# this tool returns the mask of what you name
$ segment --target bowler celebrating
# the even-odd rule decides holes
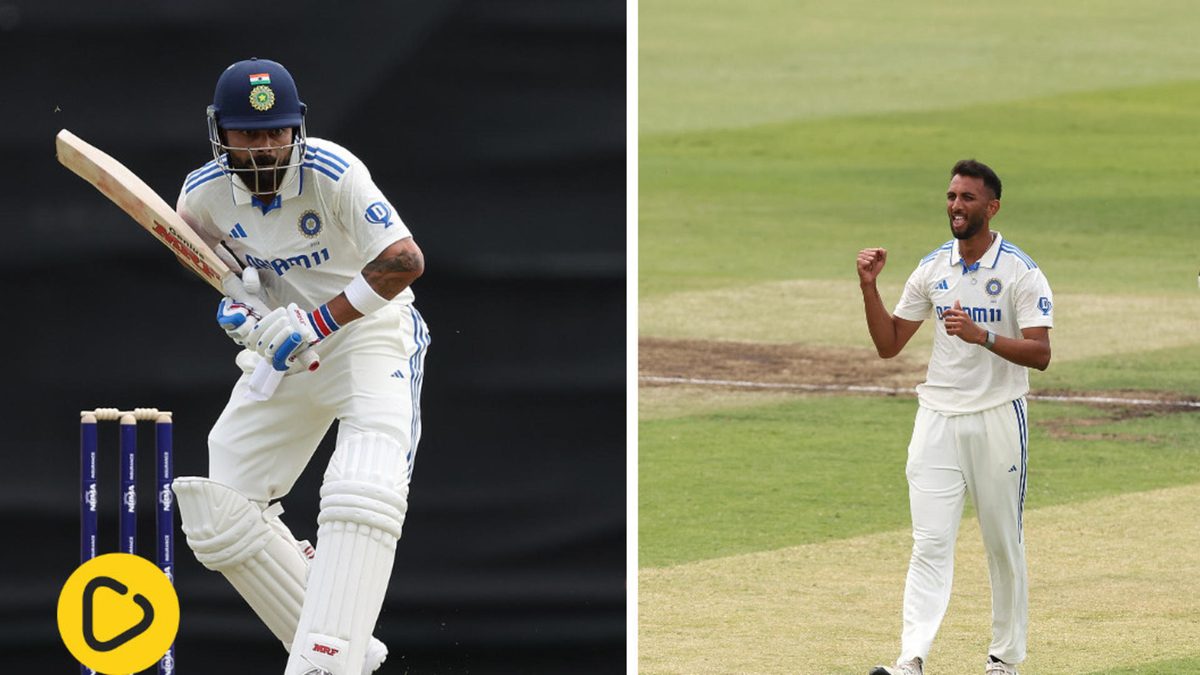
[[[1051,357],[1049,331],[1053,324],[1053,297],[1044,274],[1029,256],[989,227],[1001,206],[1001,181],[991,168],[973,160],[962,160],[953,167],[945,204],[953,238],[924,257],[909,277],[893,315],[885,309],[875,282],[886,264],[887,250],[872,247],[858,252],[857,265],[869,332],[880,357],[891,358],[901,351],[925,319],[933,318],[935,334],[926,381],[917,387],[919,404],[906,464],[914,542],[905,588],[901,653],[894,667],[877,666],[870,675],[920,675],[948,605],[952,582],[955,541],[966,494],[972,495],[988,559],[992,596],[992,639],[985,665],[985,674],[1014,674],[1026,655],[1027,609],[1027,575],[1022,528],[1023,505],[1026,489],[1028,368],[1046,369]]]
[[[224,575],[290,653],[284,675],[361,675],[378,669],[388,651],[372,634],[382,606],[406,512],[410,478],[421,429],[419,401],[429,330],[416,309],[410,284],[424,272],[423,254],[361,161],[343,147],[305,134],[305,109],[289,71],[275,61],[252,59],[230,65],[219,78],[207,117],[213,160],[186,177],[176,210],[207,242],[243,269],[247,287],[276,310],[256,321],[245,306],[225,297],[216,309],[217,322],[244,351],[237,359],[244,371],[209,436],[209,478],[185,477],[174,482],[187,541],[201,564]],[[339,421],[336,444],[321,486],[317,547],[296,540],[282,520],[278,500],[288,494],[335,419]],[[250,394],[251,371],[261,362],[286,375],[268,399]],[[312,347],[320,354],[320,367],[311,372],[301,368],[299,356]]]

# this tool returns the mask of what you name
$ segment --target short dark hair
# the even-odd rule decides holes
[[[995,172],[987,165],[972,159],[965,159],[957,162],[952,169],[951,178],[958,175],[983,179],[984,184],[991,189],[996,199],[1000,199],[1002,188],[1001,180]]]

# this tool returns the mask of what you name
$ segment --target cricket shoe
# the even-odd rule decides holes
[[[998,660],[994,656],[989,656],[987,663],[985,665],[985,675],[1018,675],[1018,671],[1016,667]]]
[[[877,666],[871,671],[869,675],[923,675],[922,660],[918,657],[905,661],[898,661],[894,667],[881,666]]]

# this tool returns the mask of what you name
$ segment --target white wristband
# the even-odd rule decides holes
[[[376,293],[360,272],[343,291],[350,304],[364,316],[372,313],[387,305],[390,301]]]

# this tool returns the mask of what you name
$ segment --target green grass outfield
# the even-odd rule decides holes
[[[639,494],[641,498],[640,565],[652,567],[819,542],[908,527],[908,490],[904,475],[906,449],[916,407],[914,398],[803,397],[780,404],[641,421]],[[1028,509],[1118,494],[1200,482],[1200,414],[1157,412],[1133,419],[1105,421],[1103,412],[1075,404],[1031,401]]]
[[[993,165],[1004,181],[1003,207],[992,226],[1035,258],[1055,290],[1054,362],[1030,379],[1035,390],[1200,398],[1200,135],[1199,6],[1178,0],[957,3],[660,0],[639,3],[639,331],[642,336],[859,348],[871,359],[853,264],[857,249],[880,245],[890,250],[880,287],[889,308],[919,258],[949,238],[943,196],[953,161],[971,156]],[[639,666],[642,673],[859,673],[897,650],[908,521],[904,458],[915,400],[655,387],[643,389],[639,410]],[[1031,402],[1030,478],[1026,517],[1031,574],[1030,655],[1022,673],[1200,673],[1194,626],[1200,610],[1196,549],[1189,546],[1200,484],[1200,412],[1164,412],[1128,417],[1078,404]],[[955,595],[927,673],[975,672],[988,639],[986,575],[969,511],[960,541]],[[925,326],[903,356],[926,360],[930,327]]]
[[[890,248],[889,271],[901,283],[921,257],[950,238],[943,200],[951,166],[958,158],[975,157],[995,167],[1005,184],[1001,210],[992,224],[1036,259],[1058,291],[1088,293],[1162,292],[1196,294],[1197,251],[1194,245],[1196,176],[1200,169],[1200,134],[1195,133],[1196,111],[1200,106],[1200,82],[1186,82],[931,111],[779,123],[736,130],[645,136],[640,141],[639,243],[640,293],[646,295],[794,278],[848,278],[856,251],[871,244]]]

